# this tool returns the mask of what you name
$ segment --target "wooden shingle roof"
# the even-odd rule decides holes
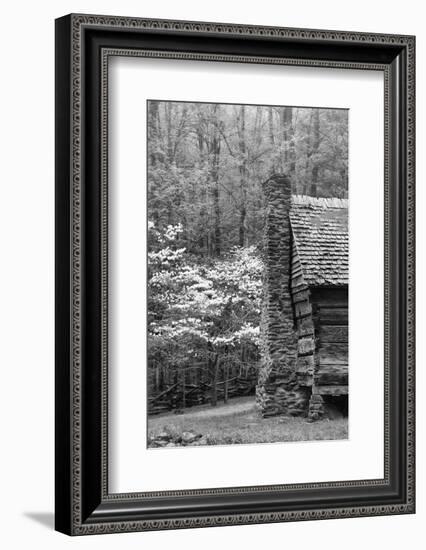
[[[290,218],[294,241],[305,281],[308,286],[344,286],[348,284],[349,270],[348,212],[348,200],[335,198],[318,198],[307,196],[293,195]]]

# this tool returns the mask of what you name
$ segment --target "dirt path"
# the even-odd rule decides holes
[[[212,407],[209,405],[203,405],[186,409],[183,415],[179,415],[171,414],[161,415],[162,420],[168,417],[172,417],[177,418],[183,416],[188,419],[191,418],[199,418],[208,417],[210,418],[245,413],[255,409],[255,403],[254,396],[249,397],[235,398],[231,400],[226,404],[220,403],[216,407]],[[161,418],[159,414],[157,418]]]

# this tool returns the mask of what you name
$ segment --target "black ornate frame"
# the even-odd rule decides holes
[[[347,517],[414,513],[414,230],[415,38],[410,36],[351,33],[345,32],[83,15],[70,15],[56,20],[56,530],[74,535]],[[383,71],[385,80],[385,320],[385,454],[383,479],[342,482],[124,494],[108,494],[107,465],[107,223],[107,87],[108,57],[119,55],[252,63],[287,64]]]

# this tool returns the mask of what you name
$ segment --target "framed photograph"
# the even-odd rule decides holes
[[[414,513],[414,270],[415,38],[405,36],[72,14],[56,20],[56,530],[73,535]]]

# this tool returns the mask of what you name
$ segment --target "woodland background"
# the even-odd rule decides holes
[[[253,392],[257,377],[259,324],[262,281],[261,241],[263,221],[263,198],[261,185],[272,173],[286,173],[291,177],[293,193],[324,197],[348,197],[348,110],[334,109],[150,101],[148,105],[148,346],[149,412],[156,413],[175,408],[182,408],[207,401],[216,406],[218,400]]]

